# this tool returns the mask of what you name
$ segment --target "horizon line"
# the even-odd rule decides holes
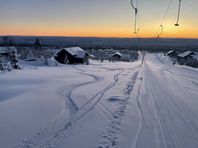
[[[1,37],[5,36],[16,37],[63,37],[78,38],[113,38],[128,39],[153,39],[158,37],[137,37],[131,36],[133,37],[126,37],[128,36],[124,37],[122,37],[116,36],[118,37],[113,36],[115,37],[109,36],[73,36],[57,35],[0,35]],[[161,37],[158,39],[198,39],[198,38],[188,37]]]

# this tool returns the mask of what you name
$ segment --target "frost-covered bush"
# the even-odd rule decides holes
[[[10,62],[6,62],[8,63],[0,63],[0,70],[3,71],[11,71],[12,70],[12,66]]]
[[[20,59],[24,60],[25,59],[31,59],[29,58],[34,59],[38,59],[47,58],[51,58],[53,55],[52,51],[46,48],[42,48],[38,49],[31,47],[19,47],[18,50],[19,56],[20,54]]]

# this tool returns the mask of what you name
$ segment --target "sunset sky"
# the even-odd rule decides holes
[[[28,35],[51,36],[86,36],[109,37],[133,37],[134,13],[130,5],[130,0],[0,0],[0,35]],[[177,14],[178,0],[173,0],[173,2],[163,24],[164,29],[162,37],[164,37],[198,38],[198,0],[182,0],[182,6],[180,22],[180,27],[175,27],[174,25],[176,21]],[[140,37],[156,37],[159,30],[160,23],[170,0],[139,0],[139,19]]]

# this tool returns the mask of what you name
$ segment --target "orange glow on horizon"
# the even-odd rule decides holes
[[[90,37],[109,37],[132,38],[137,37],[134,33],[134,13],[129,2],[130,1],[115,1],[111,0],[107,1],[93,1],[89,0],[85,1],[80,0],[70,1],[61,1],[59,2],[46,0],[38,1],[40,0],[17,2],[19,1],[6,1],[2,1],[0,12],[1,23],[0,24],[0,35],[40,36],[67,36]],[[197,10],[198,2],[197,0],[190,0],[183,3],[179,21],[180,27],[173,26],[175,25],[177,17],[177,10],[178,2],[174,1],[164,17],[165,11],[169,2],[165,1],[156,1],[144,1],[140,2],[138,13],[137,26],[140,30],[138,38],[156,38],[158,34],[160,25],[163,25],[163,33],[159,36],[162,38],[198,38],[198,20],[196,19],[198,16]],[[111,6],[113,2],[115,5]]]
[[[113,38],[133,38],[137,37],[137,36],[137,35],[128,33],[107,33],[109,34],[101,33],[92,32],[90,33],[82,33],[84,32],[78,33],[37,33],[33,32],[35,33],[1,33],[0,36],[54,36],[77,37],[96,37]],[[176,34],[178,35],[167,33],[163,33],[165,34],[159,37],[163,38],[198,38],[198,35],[195,35],[192,34],[188,32],[183,32],[179,34]],[[141,38],[154,38],[157,36],[151,36],[154,34],[146,34],[142,35],[139,35],[138,37]],[[196,33],[198,34],[198,32]]]
[[[44,25],[42,26],[35,26],[37,27],[17,25],[14,29],[12,26],[2,26],[0,31],[0,35],[14,35],[35,36],[68,36],[89,37],[114,37],[127,38],[136,37],[136,36],[133,32],[133,28],[130,26],[115,26],[117,27],[105,26],[87,27],[77,28],[69,26],[70,27],[58,27],[52,26],[54,27]],[[159,37],[164,38],[198,38],[198,30],[193,28],[193,26],[189,28],[185,28],[184,26],[175,27],[172,23],[170,24],[165,26],[164,29],[163,34]],[[151,25],[146,28],[142,28],[144,29],[140,30],[139,37],[142,38],[152,38],[157,36],[153,30]]]

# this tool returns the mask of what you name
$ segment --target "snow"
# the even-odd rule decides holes
[[[113,56],[116,55],[122,56],[123,55],[119,52],[117,52],[113,54]]]
[[[44,66],[27,66],[27,62],[23,64],[24,69],[0,74],[0,146],[6,148],[14,147],[23,148],[60,148],[64,147],[71,148],[140,148],[187,148],[198,148],[198,134],[197,130],[198,126],[198,70],[184,66],[172,65],[170,61],[161,54],[146,54],[142,65],[141,59],[135,62],[109,62],[105,61],[102,63],[90,60],[90,65],[74,65]]]
[[[16,48],[12,46],[8,47],[0,47],[0,54],[10,53],[12,51],[16,51]]]
[[[69,48],[64,48],[64,50],[65,50],[71,54],[71,55],[76,57],[77,58],[84,58],[84,57],[86,53],[84,50],[79,47],[71,47]]]
[[[6,51],[8,50],[4,47],[0,47],[0,54],[7,53],[10,51]]]
[[[167,56],[168,55],[174,52],[173,50],[169,50],[171,51],[167,52]]]
[[[191,54],[195,54],[191,51],[188,51],[184,52],[178,55],[178,57],[185,57]]]

